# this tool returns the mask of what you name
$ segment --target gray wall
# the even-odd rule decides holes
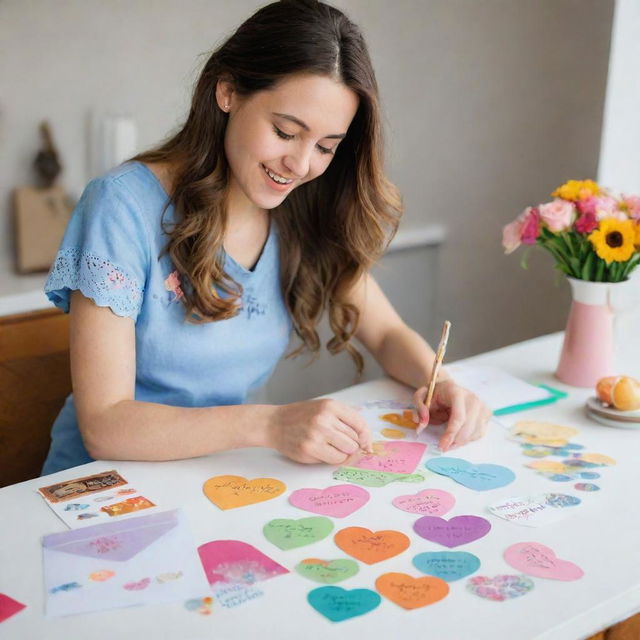
[[[389,172],[405,194],[407,227],[442,221],[448,228],[448,240],[439,255],[437,321],[449,318],[454,324],[449,357],[460,357],[562,328],[569,300],[566,284],[556,288],[550,261],[543,255],[535,255],[528,273],[519,269],[519,255],[502,256],[500,229],[527,205],[542,201],[564,179],[596,176],[613,4],[609,0],[336,0],[364,29],[377,70],[389,132]],[[12,245],[8,231],[10,188],[31,181],[30,164],[39,144],[37,125],[42,118],[50,119],[66,164],[65,184],[77,195],[86,181],[86,119],[90,109],[129,113],[138,120],[140,147],[152,145],[183,119],[191,86],[204,54],[262,2],[205,0],[2,0],[0,10],[0,264],[8,265]],[[420,289],[399,279],[396,286],[410,296],[421,296]],[[426,338],[436,341],[438,329]]]

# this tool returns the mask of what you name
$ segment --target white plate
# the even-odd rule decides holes
[[[605,406],[595,397],[590,397],[586,402],[587,413],[590,417],[604,425],[619,428],[636,429],[640,429],[640,411],[620,411],[613,408]]]

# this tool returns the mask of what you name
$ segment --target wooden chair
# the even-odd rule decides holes
[[[0,317],[0,487],[38,477],[49,447],[51,426],[66,397],[71,391],[69,356],[68,316],[56,309]]]

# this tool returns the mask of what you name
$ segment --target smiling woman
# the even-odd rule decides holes
[[[326,346],[332,354],[348,351],[360,371],[363,360],[352,339],[359,339],[390,375],[416,388],[415,401],[421,425],[430,421],[424,386],[433,365],[434,351],[402,321],[368,272],[396,230],[402,206],[396,189],[385,177],[377,84],[365,42],[358,28],[340,11],[316,0],[284,0],[262,7],[208,58],[196,85],[187,121],[170,139],[89,183],[73,216],[46,285],[48,297],[70,314],[73,391],[53,426],[51,449],[43,471],[49,473],[97,458],[159,460],[199,456],[221,450],[250,446],[268,446],[299,462],[340,464],[359,449],[371,449],[371,435],[361,415],[349,406],[329,400],[309,400],[281,406],[245,404],[248,394],[265,383],[286,349],[292,329],[300,339],[299,351],[319,352],[318,321],[326,311],[334,336]],[[490,413],[474,395],[456,385],[445,372],[439,379],[431,408],[450,422],[441,444],[444,449],[482,436]]]

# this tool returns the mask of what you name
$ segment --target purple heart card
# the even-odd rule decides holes
[[[453,548],[473,541],[483,537],[491,530],[490,522],[481,517],[471,515],[455,516],[447,521],[443,518],[434,516],[423,516],[416,521],[413,527],[416,533],[426,539],[443,545],[449,548]]]

